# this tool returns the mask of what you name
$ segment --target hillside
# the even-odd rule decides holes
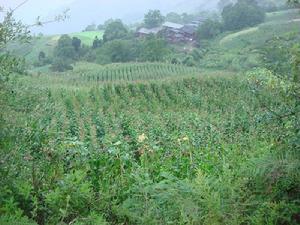
[[[204,56],[199,65],[205,68],[213,68],[238,70],[242,68],[249,68],[260,65],[260,56],[257,52],[257,50],[264,46],[265,42],[275,36],[283,36],[288,35],[294,32],[294,35],[300,36],[300,33],[298,28],[300,23],[300,15],[299,10],[286,10],[267,14],[265,23],[244,30],[223,35],[210,43],[212,47],[207,55]],[[53,50],[59,37],[57,34],[53,36],[45,36],[33,38],[31,43],[21,46],[11,46],[10,48],[15,54],[24,56],[31,63],[37,60],[38,55],[40,51],[44,51],[47,55],[51,56],[53,54]],[[82,32],[70,34],[71,37],[77,37],[81,39],[83,44],[91,46],[95,36],[102,38],[103,32],[94,31],[96,32]],[[190,46],[176,47],[180,49],[186,48],[190,49]]]
[[[266,42],[271,40],[276,37],[282,37],[288,39],[300,40],[300,32],[299,28],[300,24],[300,15],[299,10],[286,10],[284,11],[276,12],[267,14],[265,23],[259,25],[255,27],[247,28],[241,31],[224,34],[210,43],[211,48],[210,48],[208,53],[204,55],[204,56],[200,63],[202,67],[210,68],[229,69],[238,71],[241,70],[245,70],[260,66],[262,61],[260,51],[266,44]]]
[[[34,37],[31,43],[24,45],[11,44],[7,47],[5,38],[28,36],[10,28],[21,28],[16,24],[0,24],[7,33],[1,32],[0,47],[11,49],[20,57],[25,56],[28,61],[29,67],[16,57],[3,51],[0,56],[0,225],[214,225],[300,225],[300,17],[299,10],[288,10],[268,14],[263,24],[235,32],[227,32],[208,40],[200,40],[197,47],[190,38],[188,43],[171,44],[153,35],[143,39],[134,38],[119,20],[111,24],[114,29],[106,28],[106,42],[96,42],[92,48],[82,47],[68,36],[62,38],[58,35]],[[81,39],[84,44],[90,45],[96,35],[100,38],[104,32],[82,32],[69,35]],[[248,2],[255,5],[255,1],[242,2],[242,6],[248,8]],[[173,2],[181,5],[184,0],[177,0]],[[173,27],[169,32],[176,33]],[[46,55],[38,53],[43,50]]]
[[[40,51],[44,51],[46,54],[51,56],[53,53],[54,47],[55,47],[60,36],[61,35],[52,35],[50,36],[43,36],[33,37],[33,39],[29,42],[31,43],[20,45],[16,44],[9,46],[9,48],[14,54],[24,56],[27,61],[31,63],[37,60],[38,55]],[[83,45],[91,46],[96,36],[101,39],[103,35],[104,31],[92,31],[88,32],[81,32],[68,34],[72,37],[76,37],[80,39],[81,39]]]

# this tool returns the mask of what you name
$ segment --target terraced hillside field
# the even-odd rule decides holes
[[[289,194],[282,193],[286,202],[277,202],[273,195],[265,195],[265,191],[270,192],[269,185],[280,186],[264,179],[269,176],[270,164],[260,163],[275,158],[274,144],[278,142],[278,134],[286,131],[270,118],[269,110],[288,107],[281,96],[268,87],[269,82],[264,79],[273,79],[269,71],[259,70],[250,75],[239,75],[224,71],[204,72],[194,68],[159,63],[141,64],[134,63],[103,66],[93,65],[77,65],[74,72],[55,74],[40,74],[30,75],[11,81],[11,91],[7,93],[5,107],[1,110],[6,114],[5,121],[10,121],[10,126],[3,127],[1,147],[4,168],[24,168],[8,173],[4,178],[6,183],[11,183],[19,197],[11,200],[15,210],[22,210],[24,215],[31,215],[32,207],[36,207],[38,215],[50,224],[67,223],[94,224],[230,224],[235,221],[239,224],[264,224],[259,221],[278,221],[278,209],[289,209],[283,213],[288,219],[300,208]],[[290,168],[289,173],[294,173],[297,167]],[[30,189],[32,181],[35,189]]]
[[[37,73],[39,75],[33,75],[34,80],[30,79],[27,81],[32,84],[32,82],[41,87],[45,84],[57,87],[78,87],[76,88],[89,87],[98,85],[102,85],[105,83],[121,83],[136,82],[151,81],[167,79],[172,79],[182,77],[189,77],[201,74],[201,69],[194,67],[190,67],[179,65],[160,63],[139,63],[117,64],[101,65],[89,63],[77,63],[75,66],[73,71],[62,73],[49,73],[41,75]]]

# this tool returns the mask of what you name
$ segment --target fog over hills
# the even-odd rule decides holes
[[[142,20],[144,13],[151,9],[160,9],[164,14],[171,11],[180,12],[192,12],[198,10],[215,10],[218,0],[136,0],[84,0],[86,1],[78,0],[30,0],[17,11],[17,17],[28,23],[33,23],[38,16],[46,20],[53,17],[63,11],[64,9],[69,8],[70,19],[65,22],[47,25],[47,27],[35,29],[34,32],[42,32],[47,34],[64,33],[76,32],[82,30],[87,24],[94,23],[99,24],[110,18],[119,18],[128,23],[134,23]],[[1,0],[0,5],[3,5],[7,8],[13,8],[22,2],[22,0]]]

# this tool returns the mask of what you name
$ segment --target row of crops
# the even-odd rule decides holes
[[[178,65],[161,63],[131,63],[127,64],[113,64],[102,66],[88,64],[86,65],[81,65],[77,66],[71,76],[75,79],[79,79],[81,81],[95,81],[99,82],[112,81],[134,81],[143,80],[160,79],[165,78],[171,76],[175,76],[194,75],[200,72],[198,68],[192,67],[187,67],[182,65]]]
[[[116,82],[120,83],[127,82],[143,82],[143,81],[168,79],[182,77],[198,76],[201,72],[199,68],[180,65],[161,63],[138,63],[116,64],[112,64],[103,66],[95,64],[85,63],[78,63],[73,70],[74,71],[56,74],[49,73],[51,74],[35,75],[34,81],[39,87],[43,86],[47,87],[52,86],[53,88],[70,86],[78,88],[86,87],[88,88],[92,85],[100,85],[104,83],[109,83]]]
[[[275,184],[271,173],[260,175],[261,171],[268,171],[268,160],[274,156],[274,145],[293,132],[288,132],[292,123],[283,126],[273,119],[268,109],[286,108],[288,103],[281,100],[283,96],[263,84],[276,85],[272,82],[260,81],[258,75],[253,81],[247,77],[223,72],[207,76],[194,74],[178,76],[173,79],[145,79],[148,75],[145,68],[165,69],[179,74],[180,69],[173,71],[178,66],[168,66],[157,67],[158,64],[144,65],[110,65],[116,68],[112,71],[127,71],[144,76],[143,82],[131,82],[118,80],[95,85],[93,81],[83,81],[87,77],[75,73],[74,82],[69,85],[71,74],[46,75],[45,79],[35,76],[23,78],[21,83],[15,84],[13,93],[9,93],[8,109],[11,104],[16,105],[15,110],[7,114],[12,124],[4,128],[2,134],[4,138],[1,165],[0,169],[6,173],[0,187],[2,199],[9,199],[1,209],[34,219],[40,224],[74,224],[78,225],[95,224],[103,225],[112,224],[250,224],[271,224],[283,215],[277,211],[283,209],[286,218],[292,218],[299,208],[285,191],[279,194],[287,201],[277,203],[271,195],[266,195],[272,185],[277,187],[273,190],[282,190],[281,183]],[[296,180],[300,176],[288,176],[295,180],[291,184],[297,184]],[[289,173],[293,174],[293,168],[289,168]],[[186,70],[197,70],[192,67]],[[265,180],[271,176],[270,182]]]
[[[206,140],[210,140],[207,135],[213,135],[209,132],[216,132],[216,126],[223,127],[225,122],[227,131],[237,129],[250,129],[250,124],[241,123],[244,119],[250,119],[252,107],[257,106],[253,99],[249,97],[249,92],[245,92],[245,84],[230,78],[221,80],[220,82],[218,77],[210,79],[194,78],[164,82],[134,83],[124,84],[107,84],[87,90],[73,90],[63,89],[52,91],[51,95],[60,106],[63,111],[59,113],[56,121],[63,121],[60,117],[64,117],[63,122],[59,122],[61,127],[64,122],[62,130],[65,137],[74,137],[84,143],[89,147],[107,147],[115,142],[122,141],[130,136],[129,145],[135,145],[139,135],[146,134],[149,141],[161,147],[174,146],[178,144],[178,139],[188,136],[198,146],[208,144]],[[233,107],[233,102],[237,102]]]

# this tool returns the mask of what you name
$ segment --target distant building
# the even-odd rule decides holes
[[[185,40],[186,41],[187,41],[191,42],[195,40],[198,27],[199,26],[190,25],[192,24],[186,24],[188,25],[183,25],[185,26],[181,29],[184,34]]]
[[[184,40],[184,35],[181,29],[185,26],[183,25],[175,23],[167,22],[163,24],[163,26],[162,33],[166,40],[172,43],[183,42]]]
[[[177,30],[181,30],[179,29],[183,28],[184,25],[179,24],[170,22],[166,22],[162,25],[164,29]]]
[[[143,38],[148,36],[151,35],[156,35],[164,28],[160,27],[156,27],[156,28],[149,29],[145,28],[141,28],[137,31],[136,35],[139,37]]]
[[[165,38],[168,42],[172,43],[176,43],[185,42],[185,43],[190,42],[194,42],[196,36],[196,32],[198,28],[198,27],[201,23],[201,21],[197,20],[189,24],[184,25],[170,22],[166,22],[160,27],[158,27],[150,29],[145,28],[141,28],[137,31],[136,36],[141,37],[141,38],[146,37],[150,35],[158,35]]]

